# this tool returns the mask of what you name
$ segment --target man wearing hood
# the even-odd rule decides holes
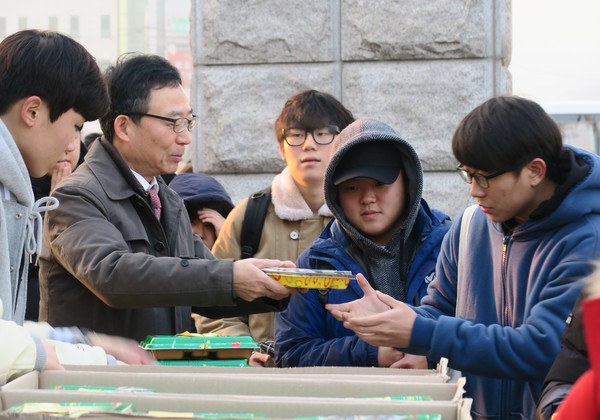
[[[232,200],[220,182],[212,176],[201,173],[183,173],[178,175],[169,183],[169,187],[179,194],[183,200],[188,214],[193,232],[203,241],[207,248],[211,249],[222,228],[226,218],[230,212],[234,207]]]
[[[411,145],[386,124],[372,119],[362,119],[350,124],[334,141],[332,156],[325,175],[325,200],[334,217],[320,236],[299,258],[297,264],[298,268],[331,269],[361,273],[371,281],[374,288],[389,294],[402,301],[418,304],[434,276],[436,262],[442,240],[449,227],[448,216],[439,211],[431,209],[422,197],[422,170],[419,158]],[[351,366],[408,367],[410,363],[403,353],[395,349],[372,346],[359,338],[326,311],[324,304],[349,302],[363,296],[357,282],[351,281],[347,290],[313,290],[293,297],[286,311],[276,315],[275,335],[277,364],[282,367],[303,366]]]

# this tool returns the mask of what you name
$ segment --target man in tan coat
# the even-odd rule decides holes
[[[325,203],[323,192],[323,178],[330,158],[332,141],[337,134],[355,119],[352,115],[339,101],[329,94],[312,90],[308,90],[291,97],[285,104],[273,127],[281,156],[287,167],[273,179],[271,186],[271,202],[268,208],[258,248],[254,255],[260,258],[271,258],[295,261],[300,253],[316,239],[333,216]],[[274,312],[234,318],[218,319],[199,318],[196,323],[199,332],[213,332],[223,335],[250,335],[258,342],[273,340]],[[214,255],[220,258],[238,258],[242,255],[240,235],[248,202],[247,198],[233,209],[229,215],[212,249]],[[254,353],[250,360],[250,365],[261,366],[270,363],[270,358],[267,354]]]

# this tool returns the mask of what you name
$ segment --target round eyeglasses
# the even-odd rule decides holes
[[[467,183],[472,185],[473,179],[482,189],[489,189],[489,180],[490,180],[507,172],[508,171],[498,171],[488,175],[484,175],[479,173],[466,171],[463,165],[459,165],[456,169],[459,173],[462,179]]]
[[[334,125],[329,125],[329,126],[308,130],[297,128],[282,129],[282,133],[285,141],[289,146],[295,147],[302,146],[306,140],[308,133],[311,134],[316,144],[323,145],[331,144],[336,134],[339,134],[340,131],[338,127]]]
[[[192,130],[197,124],[198,118],[196,115],[192,115],[192,118],[190,119],[182,117],[183,118],[171,118],[152,114],[146,113],[126,113],[122,115],[131,116],[145,116],[166,121],[172,123],[172,128],[175,133],[181,133],[187,128],[188,131],[192,131]]]

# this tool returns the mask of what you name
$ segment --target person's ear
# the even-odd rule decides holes
[[[21,105],[20,110],[20,116],[22,121],[29,127],[31,127],[35,125],[37,121],[39,121],[41,109],[43,104],[42,99],[38,96],[32,96],[24,99]]]
[[[540,158],[535,158],[526,165],[526,167],[529,173],[529,179],[532,186],[534,187],[538,185],[545,179],[547,170],[546,162]]]
[[[129,131],[131,123],[130,118],[124,115],[118,115],[115,119],[113,124],[115,135],[118,138],[124,141],[129,141]]]

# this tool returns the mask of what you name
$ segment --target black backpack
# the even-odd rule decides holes
[[[244,217],[241,233],[241,259],[251,258],[257,252],[268,208],[271,201],[271,186],[250,195]]]

